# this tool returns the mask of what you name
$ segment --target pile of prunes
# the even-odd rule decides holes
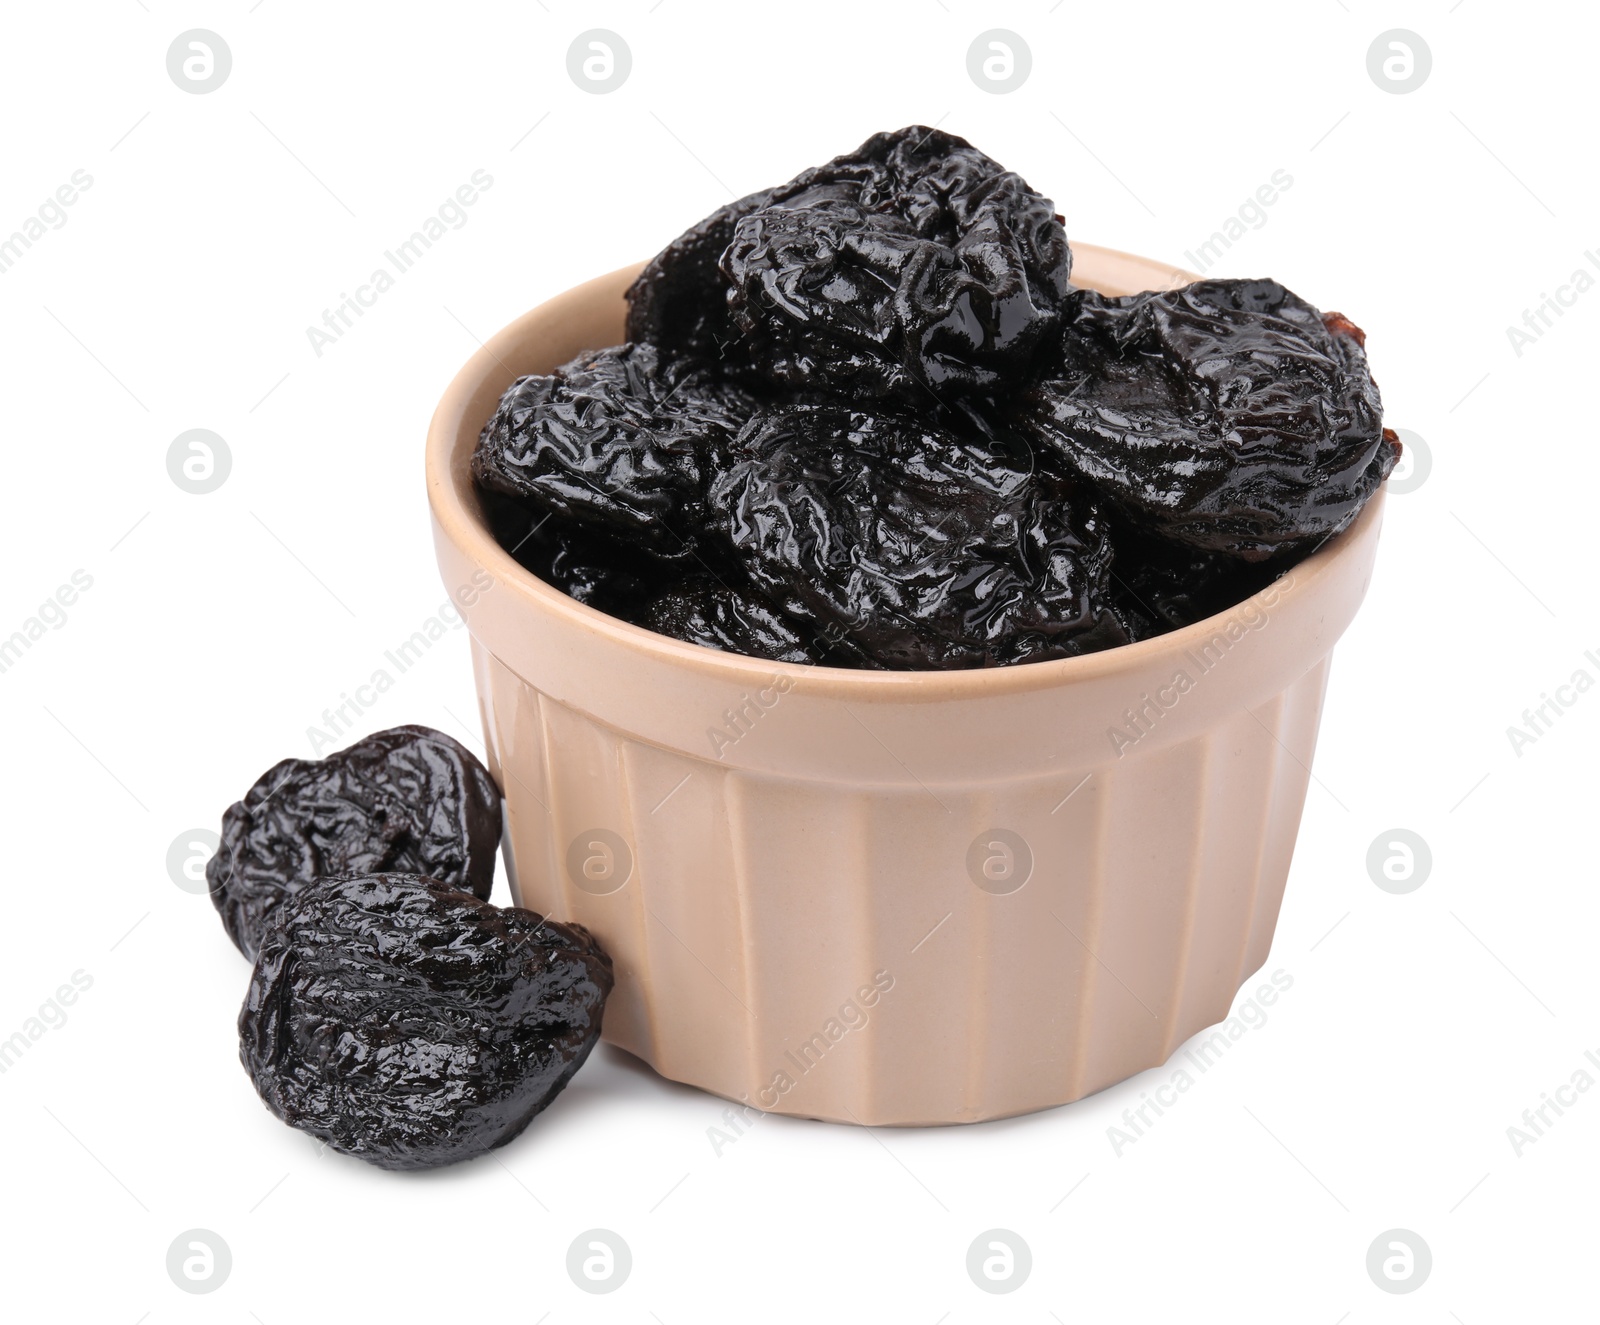
[[[958,137],[919,127],[873,137],[858,150],[716,211],[654,258],[629,291],[628,342],[514,383],[482,432],[472,470],[497,539],[523,565],[584,604],[684,641],[775,661],[877,669],[971,669],[1065,657],[1152,637],[1239,604],[1353,520],[1398,459],[1356,327],[1267,280],[1201,281],[1179,289],[1114,298],[1070,285],[1072,255],[1053,203]],[[206,879],[227,932],[254,967],[239,1021],[241,1062],[275,1115],[340,1151],[389,1169],[427,1168],[474,1157],[511,1140],[560,1093],[595,1045],[614,978],[611,960],[584,928],[490,902],[502,801],[488,770],[449,736],[414,725],[377,733],[321,761],[283,760],[227,810]]]
[[[1400,444],[1386,428],[1358,328],[1269,280],[1205,280],[1180,288],[1115,298],[1071,285],[1072,254],[1055,204],[958,136],[914,126],[874,136],[855,151],[721,208],[667,246],[628,290],[627,344],[584,354],[551,374],[522,377],[505,393],[476,446],[472,471],[496,540],[533,573],[595,609],[691,643],[772,660],[877,669],[966,669],[1069,657],[1155,636],[1240,603],[1350,523],[1396,463]]]
[[[273,766],[223,815],[219,846],[206,867],[208,890],[229,935],[254,966],[238,1022],[241,1061],[266,1106],[279,1118],[340,1152],[388,1169],[422,1169],[474,1158],[515,1138],[564,1088],[596,1044],[613,978],[612,962],[583,926],[557,923],[527,909],[489,904],[502,823],[501,794],[483,764],[450,737],[426,727],[404,726],[376,733],[320,761],[288,759]]]

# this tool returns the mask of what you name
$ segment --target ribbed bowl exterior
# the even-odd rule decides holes
[[[520,904],[589,926],[612,955],[618,974],[603,1033],[668,1076],[765,1110],[869,1125],[958,1123],[1017,1114],[1071,1101],[1162,1062],[1189,1036],[1226,1016],[1236,991],[1267,958],[1305,798],[1332,646],[1360,605],[1376,550],[1382,497],[1341,537],[1239,608],[1166,637],[1080,659],[960,674],[855,673],[754,662],[665,640],[583,608],[521,571],[485,534],[465,467],[479,428],[515,372],[546,371],[578,351],[619,341],[626,271],[582,286],[510,326],[464,369],[441,404],[429,441],[429,482],[441,568],[469,623],[490,766],[505,793],[511,885]],[[1169,269],[1079,244],[1074,276],[1115,293],[1173,283]]]

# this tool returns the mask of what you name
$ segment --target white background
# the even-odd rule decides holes
[[[1599,467],[1591,405],[1600,293],[1589,292],[1519,355],[1506,332],[1600,249],[1593,160],[1595,21],[1575,8],[1473,1],[1135,5],[902,0],[898,3],[335,5],[111,1],[6,7],[0,49],[0,235],[9,234],[80,168],[94,183],[0,279],[0,416],[6,469],[0,637],[18,628],[78,569],[94,583],[1,679],[6,880],[0,1038],[22,1028],[77,970],[93,983],[2,1075],[6,1317],[117,1322],[474,1318],[511,1321],[764,1319],[1486,1321],[1593,1318],[1600,1089],[1584,1095],[1519,1156],[1506,1131],[1599,1052],[1591,690],[1519,756],[1506,729],[1580,668],[1600,679],[1592,536]],[[421,439],[433,402],[481,337],[577,281],[644,257],[719,203],[916,120],[962,133],[1056,199],[1072,236],[1180,263],[1280,168],[1294,183],[1212,272],[1272,276],[1364,325],[1391,423],[1426,438],[1434,470],[1417,490],[1392,497],[1371,597],[1338,651],[1309,801],[1272,958],[1294,985],[1219,1066],[1120,1155],[1107,1132],[1171,1067],[1039,1116],[963,1129],[884,1132],[769,1118],[717,1155],[707,1135],[725,1107],[604,1047],[548,1113],[495,1158],[427,1175],[392,1175],[317,1150],[262,1109],[236,1060],[235,1017],[248,972],[207,902],[168,877],[168,844],[219,814],[278,757],[310,754],[306,732],[441,603],[421,480]],[[305,331],[479,168],[494,184],[446,237],[321,358]],[[480,746],[465,634],[457,631],[365,714],[367,729],[423,721]],[[632,1277],[608,1297],[582,1295],[563,1269],[571,1239],[592,1226],[619,1232],[633,1250]],[[1432,1277],[1413,1295],[1380,1293],[1364,1269],[1368,1244],[1389,1228],[1412,1229],[1433,1249]],[[996,1226],[1028,1241],[1033,1275],[1008,1297],[979,1293],[964,1268],[969,1243]],[[164,1268],[168,1244],[193,1227],[226,1241],[234,1268],[212,1296],[181,1294]],[[1431,844],[1433,873],[1409,896],[1379,891],[1364,863],[1373,839],[1402,826]],[[622,34],[634,65],[619,91],[594,96],[567,76],[568,44],[594,26]],[[223,435],[234,466],[220,490],[192,496],[168,479],[167,447],[191,427]],[[187,94],[167,76],[168,45],[195,26],[224,36],[234,68],[215,93]],[[996,26],[1024,36],[1034,69],[1015,93],[985,93],[967,75],[968,45]],[[1391,27],[1420,33],[1434,57],[1423,87],[1393,96],[1368,77],[1367,48]]]

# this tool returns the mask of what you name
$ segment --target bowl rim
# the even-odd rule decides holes
[[[466,417],[472,399],[488,379],[514,372],[507,360],[536,327],[595,300],[619,297],[646,264],[641,261],[574,286],[533,307],[488,338],[455,374],[440,399],[427,430],[425,466],[430,507],[437,531],[473,564],[486,569],[530,603],[567,626],[649,660],[712,675],[738,686],[771,683],[786,676],[812,694],[866,701],[956,699],[1047,690],[1156,666],[1164,654],[1176,663],[1253,604],[1264,611],[1313,594],[1379,525],[1388,482],[1381,484],[1352,523],[1258,592],[1218,613],[1159,636],[1067,658],[991,667],[941,671],[875,670],[771,661],[674,639],[580,603],[522,566],[493,538],[473,488],[467,463],[485,421]],[[1083,256],[1194,280],[1201,278],[1153,260],[1102,247],[1074,242],[1075,273]],[[471,627],[472,608],[464,605],[462,612]]]

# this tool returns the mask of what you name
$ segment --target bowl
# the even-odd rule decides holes
[[[773,663],[683,643],[597,612],[532,576],[495,543],[468,473],[478,434],[511,381],[622,340],[631,267],[582,284],[520,317],[475,353],[447,388],[428,431],[426,472],[439,565],[468,626],[489,765],[505,794],[507,867],[517,903],[588,927],[612,954],[617,974],[602,1033],[664,1075],[764,1111],[870,1125],[948,1124],[1010,1116],[1069,1102],[1165,1061],[1189,1036],[1226,1017],[1237,990],[1267,959],[1307,790],[1331,652],[1365,595],[1380,533],[1381,491],[1351,526],[1278,581],[1233,609],[1158,638],[1067,660],[958,672],[877,672]],[[1115,295],[1175,284],[1169,265],[1075,244],[1074,280]]]

